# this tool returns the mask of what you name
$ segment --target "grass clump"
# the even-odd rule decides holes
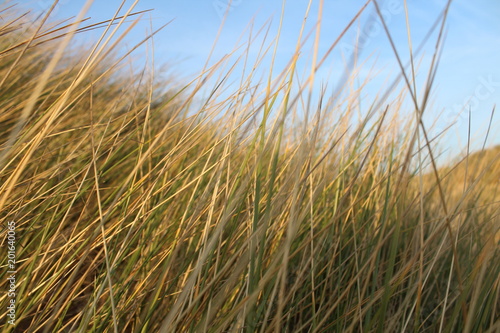
[[[257,80],[255,71],[243,70],[236,88],[225,80],[238,68],[229,61],[244,62],[250,49],[239,50],[207,67],[192,81],[182,86],[172,78],[157,79],[152,62],[137,70],[127,70],[127,56],[112,55],[117,44],[104,38],[80,57],[67,55],[73,34],[90,29],[79,16],[73,25],[50,27],[43,17],[31,24],[11,8],[3,8],[0,30],[0,134],[0,217],[3,223],[16,221],[17,247],[16,326],[1,321],[1,331],[50,332],[450,332],[494,332],[500,328],[498,227],[498,184],[491,181],[499,156],[492,151],[471,155],[448,169],[438,169],[422,116],[427,106],[433,75],[429,78],[423,98],[417,98],[407,70],[379,96],[397,95],[392,102],[380,97],[372,102],[361,121],[356,121],[362,91],[348,89],[356,74],[350,75],[336,96],[311,97],[315,75],[324,58],[313,59],[311,74],[300,80],[296,68],[301,46],[281,73],[271,67],[265,80]],[[277,40],[264,43],[252,69],[264,59],[274,59]],[[400,114],[405,96],[415,100],[413,117],[404,122]],[[113,35],[112,26],[123,21],[116,17],[100,24],[106,36]],[[2,255],[1,288],[7,290],[7,257]],[[6,317],[7,293],[1,293],[2,319]]]

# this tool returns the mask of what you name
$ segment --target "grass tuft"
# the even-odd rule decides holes
[[[34,20],[14,7],[0,7],[0,223],[16,222],[16,332],[451,332],[494,332],[500,330],[500,261],[499,190],[500,149],[494,148],[472,153],[442,168],[436,168],[433,140],[422,120],[432,88],[448,6],[433,29],[440,30],[425,89],[417,96],[414,61],[417,51],[410,43],[410,66],[404,64],[392,43],[402,73],[396,81],[381,90],[378,99],[361,103],[367,111],[359,113],[364,86],[352,89],[358,74],[354,70],[331,97],[316,83],[315,76],[342,36],[365,10],[366,4],[324,55],[318,54],[319,28],[315,29],[312,64],[302,77],[298,70],[307,36],[305,29],[287,66],[279,71],[272,66],[261,80],[256,69],[268,61],[274,64],[279,37],[270,40],[264,27],[256,33],[265,36],[256,59],[249,57],[252,42],[207,65],[193,81],[184,83],[170,75],[159,77],[152,57],[139,66],[116,49],[138,19],[133,7],[107,21],[89,25],[82,14],[73,21],[51,26],[46,16]],[[74,35],[98,28],[104,31],[101,38],[88,48],[71,44]],[[9,296],[1,293],[1,330],[8,333],[15,328],[6,321]],[[0,290],[8,290],[7,255],[1,255]],[[410,98],[415,118],[402,117],[405,96]],[[152,35],[133,48],[153,49]],[[130,20],[122,36],[116,28]],[[238,75],[237,87],[228,78]]]

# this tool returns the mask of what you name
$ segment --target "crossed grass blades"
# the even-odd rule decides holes
[[[441,12],[424,43],[436,43],[425,90],[416,96],[414,58],[420,50],[410,44],[411,60],[405,65],[392,45],[402,73],[370,103],[359,103],[369,79],[355,87],[356,71],[351,71],[332,97],[314,80],[317,71],[367,8],[379,11],[376,1],[366,3],[325,54],[319,54],[317,39],[313,43],[310,71],[302,75],[298,69],[305,41],[319,35],[320,23],[311,33],[302,28],[295,53],[283,70],[274,67],[279,36],[269,36],[267,25],[251,33],[250,42],[236,47],[223,58],[212,60],[188,83],[157,71],[152,55],[154,33],[125,54],[118,51],[124,37],[144,16],[124,6],[107,21],[89,25],[84,12],[70,21],[50,22],[49,12],[36,18],[7,4],[0,8],[0,217],[3,224],[13,219],[18,224],[16,326],[6,325],[6,293],[1,293],[1,332],[445,332],[496,332],[500,329],[499,260],[498,148],[471,154],[445,168],[437,169],[434,151],[438,137],[431,137],[422,120],[433,84],[448,6]],[[103,33],[91,46],[76,46],[71,39],[94,28]],[[136,48],[147,50],[141,67],[130,58]],[[403,98],[413,100],[413,117],[403,117]],[[271,61],[265,77],[256,77],[264,58]],[[0,287],[6,289],[6,269],[0,270]],[[254,45],[255,36],[264,36],[261,43]],[[253,47],[259,55],[250,62]],[[227,78],[239,77],[236,85]],[[3,269],[7,256],[0,256]],[[321,21],[322,1],[317,19]]]

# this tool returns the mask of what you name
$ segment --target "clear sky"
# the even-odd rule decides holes
[[[451,7],[446,28],[446,41],[434,87],[432,103],[427,110],[426,122],[429,124],[441,113],[436,129],[440,129],[458,121],[442,142],[455,154],[465,148],[467,135],[467,111],[459,115],[459,111],[471,108],[472,120],[472,132],[476,149],[482,145],[493,105],[500,101],[500,0],[454,0]],[[144,36],[152,23],[155,28],[173,19],[175,20],[155,37],[156,61],[174,64],[174,71],[187,78],[198,73],[208,56],[229,0],[141,0],[134,10],[155,9],[152,13],[146,15],[131,37],[137,39]],[[380,73],[375,85],[384,83],[387,76],[398,74],[396,58],[380,25],[380,20],[375,17],[374,8],[372,3],[360,20],[346,36],[337,51],[319,74],[319,79],[339,78],[343,71],[342,53],[348,53],[357,33],[371,24],[372,29],[369,37],[364,39],[360,61],[367,61],[367,68],[373,67]],[[218,46],[213,56],[215,60],[230,52],[252,19],[255,18],[254,32],[268,20],[272,19],[270,35],[276,35],[283,0],[233,0]],[[320,55],[326,51],[364,2],[359,0],[349,1],[325,0],[320,45]],[[300,27],[308,4],[308,0],[287,0],[283,28],[278,54],[278,66],[285,66],[294,51]],[[413,44],[417,46],[448,1],[443,0],[407,0]],[[408,45],[403,0],[379,0],[396,45],[405,63],[408,59]],[[111,18],[121,0],[96,0],[88,14],[94,22]],[[55,18],[65,18],[77,14],[85,0],[61,0],[55,14]],[[436,39],[435,33],[424,48],[420,76],[421,80],[425,77]],[[493,128],[489,140],[489,145],[500,144],[500,109],[494,117]],[[32,0],[19,3],[35,10],[44,10],[50,6],[52,0]],[[305,31],[311,30],[316,21],[319,0],[314,0]]]

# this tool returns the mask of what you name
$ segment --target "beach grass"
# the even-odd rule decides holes
[[[328,95],[314,79],[324,60],[314,43],[309,73],[300,74],[297,65],[303,51],[300,43],[284,69],[270,66],[262,79],[255,70],[264,58],[274,62],[279,38],[271,37],[262,45],[255,63],[245,63],[249,48],[234,48],[226,57],[209,62],[192,81],[157,74],[153,57],[138,64],[117,49],[129,30],[113,32],[122,23],[131,29],[139,16],[131,9],[125,16],[91,26],[81,17],[56,25],[43,15],[35,19],[12,7],[2,7],[0,30],[0,219],[4,228],[0,275],[1,332],[499,332],[500,326],[499,149],[466,152],[458,161],[441,166],[436,162],[439,137],[432,137],[421,116],[427,111],[439,57],[436,49],[424,90],[416,97],[413,60],[393,82],[382,88],[378,98],[361,102],[365,83],[354,89],[355,71],[351,72],[334,95]],[[15,297],[8,296],[7,222],[15,222]],[[90,45],[74,45],[76,36],[98,27],[104,36]],[[446,10],[433,30],[439,46]],[[15,323],[10,325],[7,305],[15,299]],[[153,50],[152,36],[136,46],[140,49]],[[411,110],[403,110],[403,98],[412,100]],[[225,78],[238,76],[237,85]]]

